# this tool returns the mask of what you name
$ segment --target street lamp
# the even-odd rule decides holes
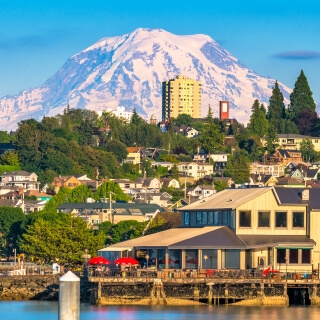
[[[206,262],[208,258],[208,257],[209,256],[205,255],[203,257],[205,261],[205,269],[207,269]]]
[[[148,263],[149,255],[147,253],[145,257],[147,261],[147,267],[146,267],[148,271]]]

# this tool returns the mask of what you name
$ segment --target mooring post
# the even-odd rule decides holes
[[[70,271],[69,271],[59,278],[59,299],[58,320],[80,320],[80,278]]]
[[[211,305],[212,303],[212,295],[213,297],[212,285],[209,285],[208,296],[208,304]]]

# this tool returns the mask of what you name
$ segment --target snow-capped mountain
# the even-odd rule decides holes
[[[154,112],[161,121],[161,94],[162,82],[176,77],[181,74],[202,82],[203,91],[202,96],[202,116],[207,114],[209,103],[214,112],[214,116],[218,116],[219,100],[229,100],[231,105],[230,117],[235,118],[240,122],[246,123],[250,117],[252,104],[256,98],[267,106],[275,80],[270,78],[262,77],[247,67],[210,37],[202,34],[181,36],[172,34],[162,29],[145,29],[139,28],[131,33],[116,37],[104,38],[77,54],[68,59],[59,71],[38,88],[22,91],[19,95],[3,97],[0,101],[0,130],[11,130],[16,128],[19,121],[29,118],[40,120],[43,116],[52,116],[62,112],[68,104],[72,108],[84,108],[97,111],[123,106],[129,111],[135,110],[143,117],[148,119]],[[291,89],[279,83],[287,104]]]

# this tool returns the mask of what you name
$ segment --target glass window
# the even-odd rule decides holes
[[[276,212],[276,227],[287,227],[287,212]]]
[[[202,215],[202,223],[206,225],[208,224],[208,216],[207,212],[203,212]]]
[[[240,211],[239,223],[239,227],[251,227],[251,211]]]
[[[231,249],[227,249],[226,251],[225,249],[225,265],[227,269],[240,269],[240,250]]]
[[[223,218],[222,225],[224,226],[228,226],[228,211],[223,211]]]
[[[304,212],[293,212],[293,222],[292,226],[295,227],[304,227]]]
[[[168,268],[173,268],[177,269],[181,268],[180,259],[181,254],[181,250],[176,250],[170,249],[172,250],[168,250],[169,256],[168,264]]]
[[[270,227],[270,212],[258,212],[258,227]]]
[[[192,268],[197,269],[198,267],[198,250],[194,249],[195,250],[185,250],[185,267],[188,268]]]
[[[196,224],[201,224],[202,222],[202,212],[197,212],[196,219]]]
[[[213,224],[213,212],[211,211],[212,212],[208,212],[208,224],[211,225]]]
[[[220,225],[219,220],[219,213],[220,212],[216,211],[214,213],[214,223],[213,224],[217,226]]]
[[[230,216],[229,223],[229,227],[234,228],[235,228],[235,211],[233,210],[229,212]]]
[[[286,249],[277,249],[277,263],[286,263]]]
[[[184,212],[184,223],[185,225],[189,225],[190,221],[190,216],[189,212]]]
[[[202,268],[205,269],[217,269],[217,250],[215,249],[204,249],[206,250],[202,250]]]
[[[309,249],[303,249],[301,250],[302,252],[302,263],[310,264],[311,262],[311,250]]]
[[[298,249],[290,249],[289,252],[289,261],[290,265],[292,263],[298,263]]]

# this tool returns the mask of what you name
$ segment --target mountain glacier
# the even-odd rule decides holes
[[[135,108],[138,114],[147,120],[153,112],[161,121],[161,92],[162,82],[171,79],[181,74],[202,82],[202,115],[206,116],[210,104],[215,116],[218,116],[219,100],[230,100],[230,118],[236,118],[239,122],[246,123],[249,119],[253,102],[256,98],[267,106],[275,80],[270,78],[262,77],[247,67],[209,36],[200,34],[196,35],[175,35],[161,29],[149,29],[139,28],[131,33],[116,37],[111,37],[102,39],[86,49],[69,58],[56,74],[47,80],[42,86],[29,90],[25,90],[14,96],[5,96],[0,101],[0,129],[9,131],[16,128],[18,122],[24,119],[33,118],[39,120],[44,116],[52,116],[62,112],[68,104],[72,108],[83,108],[97,111],[102,111],[110,108],[114,109],[118,106],[124,106],[129,112]],[[291,89],[280,83],[280,87],[287,105]]]

